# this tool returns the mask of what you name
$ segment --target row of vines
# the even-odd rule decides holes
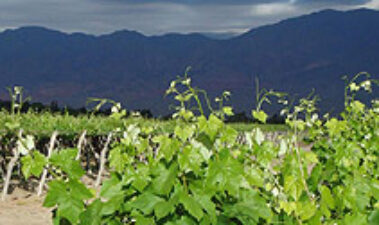
[[[72,143],[56,147],[58,133],[53,133],[44,151],[37,147],[33,137],[20,131],[14,142],[13,155],[7,157],[7,171],[3,171],[4,177],[3,197],[7,194],[7,188],[14,166],[20,165],[23,180],[38,180],[37,194],[41,195],[47,182],[44,206],[54,210],[53,224],[82,225],[116,225],[127,224],[148,225],[157,224],[172,225],[177,224],[184,225],[199,224],[204,225],[241,224],[245,225],[266,224],[308,224],[379,225],[379,102],[376,98],[368,105],[356,99],[356,95],[360,90],[369,91],[377,81],[369,79],[368,74],[359,74],[347,83],[345,91],[345,109],[338,117],[318,116],[316,104],[318,99],[312,95],[302,100],[294,107],[284,107],[283,113],[290,130],[274,138],[268,138],[259,128],[246,132],[239,132],[223,122],[225,117],[233,114],[232,108],[223,105],[231,93],[225,92],[216,100],[219,109],[213,109],[204,91],[192,87],[190,78],[186,75],[172,82],[166,94],[173,94],[179,103],[173,118],[177,121],[173,132],[154,132],[157,127],[137,123],[114,130],[106,136],[97,150],[83,152],[86,136],[85,131]],[[269,102],[276,97],[284,105],[288,104],[285,94],[257,88],[257,107],[251,114],[264,124],[268,115],[261,109],[263,102]],[[94,182],[90,185],[85,181],[84,176],[93,176]],[[113,111],[113,116],[117,118],[122,112],[117,106]],[[366,80],[358,82],[365,75]],[[204,115],[210,110],[209,116]]]

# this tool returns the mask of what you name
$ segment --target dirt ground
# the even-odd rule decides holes
[[[49,209],[43,208],[42,205],[44,197],[38,198],[35,193],[31,193],[21,189],[16,188],[7,198],[4,202],[0,200],[0,225],[51,225],[51,214]]]
[[[38,180],[30,180],[26,186],[21,182],[12,179],[11,183],[9,193],[5,201],[1,201],[1,195],[0,198],[0,225],[52,225],[52,214],[49,209],[42,207],[45,196],[37,197],[36,192],[36,188],[38,184]],[[93,188],[95,181],[94,177],[83,176],[81,179],[84,184],[89,187]],[[106,170],[104,174],[107,178],[109,174]],[[3,187],[0,183],[0,193]],[[105,178],[103,176],[103,181]]]

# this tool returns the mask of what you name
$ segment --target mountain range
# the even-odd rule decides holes
[[[206,90],[211,97],[221,94],[224,89],[232,92],[231,103],[237,111],[247,111],[253,108],[255,99],[254,80],[258,77],[262,87],[286,92],[298,96],[306,96],[314,88],[321,99],[320,107],[325,111],[338,111],[343,107],[344,82],[340,79],[344,75],[352,76],[361,71],[368,71],[374,78],[378,78],[379,70],[379,11],[364,9],[347,11],[326,10],[282,21],[278,23],[255,28],[243,34],[226,39],[213,38],[209,35],[195,34],[168,34],[157,36],[146,36],[135,31],[124,30],[98,36],[81,33],[67,33],[36,26],[30,26],[6,30],[0,33],[0,83],[3,88],[0,98],[6,98],[5,86],[22,85],[34,101],[50,102],[56,100],[60,105],[83,106],[88,97],[103,97],[122,102],[127,109],[151,109],[155,115],[162,115],[169,112],[170,98],[163,96],[171,80],[182,74],[188,66],[192,67],[190,74],[195,85]]]

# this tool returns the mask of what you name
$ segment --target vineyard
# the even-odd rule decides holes
[[[53,211],[53,225],[115,225],[128,224],[145,225],[158,224],[205,225],[306,224],[379,225],[379,101],[374,98],[368,105],[355,98],[359,92],[370,92],[378,82],[369,78],[368,74],[360,73],[346,83],[345,93],[345,109],[339,116],[319,115],[317,109],[318,97],[312,94],[293,105],[285,94],[257,87],[256,108],[250,113],[261,125],[228,124],[224,122],[226,117],[233,115],[233,108],[225,105],[231,93],[225,92],[215,100],[217,107],[213,107],[205,92],[192,86],[191,80],[186,74],[172,82],[166,94],[174,97],[178,104],[173,119],[169,121],[149,120],[136,117],[123,119],[125,112],[118,103],[114,103],[111,116],[107,117],[89,115],[80,117],[65,115],[17,113],[17,103],[13,112],[1,112],[0,178],[2,190],[2,199],[6,200],[12,180],[18,180],[35,195],[44,198],[43,206]],[[286,126],[265,126],[268,115],[262,110],[263,105],[275,100],[284,105],[281,114],[286,116]]]

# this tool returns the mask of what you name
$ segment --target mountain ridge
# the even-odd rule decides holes
[[[16,28],[8,28],[3,30],[0,34],[5,33],[23,30],[36,30],[59,33],[67,35],[79,35],[90,36],[95,37],[108,36],[120,33],[134,33],[146,37],[160,37],[168,35],[177,35],[181,36],[194,35],[200,35],[209,39],[213,39],[205,35],[207,33],[215,33],[213,32],[205,32],[205,34],[201,32],[194,32],[186,33],[172,32],[160,34],[146,35],[141,32],[135,30],[123,29],[114,31],[109,33],[97,34],[97,35],[84,32],[77,32],[79,31],[71,32],[67,32],[61,31],[57,29],[44,27],[45,26],[33,25],[26,25]],[[237,38],[255,30],[258,30],[277,25],[305,18],[308,18],[312,16],[318,16],[323,14],[336,15],[347,14],[364,13],[368,13],[373,14],[371,13],[379,14],[379,11],[377,10],[362,7],[362,8],[353,9],[344,11],[332,9],[326,9],[306,14],[295,17],[284,19],[278,22],[260,26],[252,28],[245,32],[243,32],[238,35],[235,34],[234,37],[228,38],[230,39]],[[221,32],[223,33],[230,34],[232,37],[231,32]],[[219,40],[217,37],[215,40]]]
[[[233,93],[232,103],[238,111],[247,111],[253,107],[254,79],[259,76],[265,88],[272,88],[304,96],[314,87],[327,102],[320,104],[325,111],[342,108],[343,82],[340,77],[346,74],[352,75],[366,69],[375,76],[379,73],[379,67],[375,62],[379,57],[379,45],[376,41],[379,37],[379,11],[362,9],[346,12],[327,10],[281,21],[281,22],[252,29],[241,35],[224,40],[213,39],[201,34],[170,34],[147,36],[136,31],[123,30],[101,35],[94,35],[77,32],[67,33],[41,27],[32,26],[6,30],[0,33],[0,81],[4,86],[23,85],[37,101],[49,102],[55,100],[63,104],[82,106],[85,102],[86,97],[107,97],[126,103],[126,107],[135,109],[150,108],[156,114],[166,114],[171,101],[163,98],[164,92],[170,81],[183,72],[187,66],[192,66],[192,76],[195,84],[209,91],[212,97],[227,89]]]

